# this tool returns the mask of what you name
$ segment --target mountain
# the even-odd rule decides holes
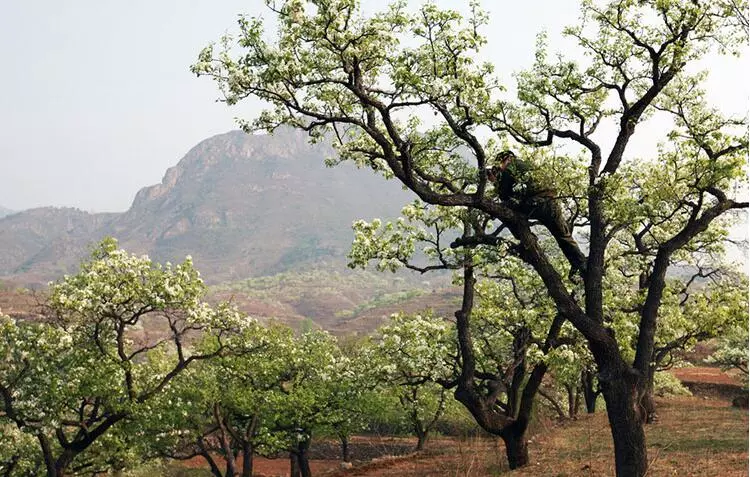
[[[309,145],[305,133],[281,128],[275,135],[248,135],[240,131],[234,131],[204,140],[193,148],[173,167],[167,171],[161,183],[139,190],[129,211],[119,214],[91,214],[75,209],[45,208],[25,211],[0,219],[0,277],[26,283],[38,283],[53,279],[70,270],[87,254],[91,243],[106,235],[115,236],[124,248],[137,253],[147,253],[158,261],[178,261],[191,254],[207,282],[214,283],[278,273],[313,264],[328,263],[343,268],[352,236],[350,223],[357,218],[394,217],[411,197],[395,182],[385,181],[368,170],[359,170],[347,164],[327,169],[322,161],[333,152],[329,144]]]
[[[0,218],[4,217],[11,214],[15,213],[15,211],[8,209],[4,207],[0,206]]]
[[[27,210],[10,215],[0,219],[0,276],[7,278],[16,279],[25,284],[38,284],[57,277],[71,270],[89,250],[89,242],[97,240],[105,235],[101,231],[117,214],[92,214],[73,208],[44,207]]]

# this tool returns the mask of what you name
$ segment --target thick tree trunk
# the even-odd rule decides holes
[[[504,442],[506,449],[506,454],[509,464],[510,469],[516,469],[529,464],[529,457],[528,448],[525,436],[525,426],[518,426],[514,424],[505,428],[501,436]]]
[[[598,394],[594,387],[594,373],[588,370],[584,370],[582,373],[582,384],[584,400],[586,407],[587,414],[593,414],[596,410],[596,401]]]
[[[646,444],[638,398],[635,376],[624,375],[600,385],[607,407],[607,412],[614,443],[616,477],[643,477],[646,473],[648,464],[647,459]]]
[[[63,450],[55,462],[55,477],[65,477],[68,473],[68,469],[79,452],[76,452],[71,449]]]
[[[658,418],[656,411],[656,407],[654,397],[654,379],[655,369],[651,366],[648,373],[640,401],[640,406],[646,423],[648,424],[655,423]]]

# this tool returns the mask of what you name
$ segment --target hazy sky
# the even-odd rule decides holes
[[[218,92],[211,81],[193,76],[188,69],[202,47],[234,27],[236,15],[241,12],[253,14],[264,12],[263,1],[133,0],[118,2],[107,0],[19,0],[4,2],[0,16],[0,55],[3,73],[0,77],[0,205],[17,210],[46,205],[73,206],[92,211],[122,211],[128,208],[137,190],[144,186],[159,182],[166,169],[175,164],[194,144],[207,137],[235,128],[233,116],[252,116],[258,109],[258,103],[247,102],[233,111],[215,101]],[[486,29],[490,41],[487,52],[504,80],[511,82],[510,74],[531,63],[535,34],[544,28],[553,34],[577,19],[578,9],[576,0],[533,0],[524,2],[483,2],[503,7],[491,7],[491,25]],[[722,59],[711,63],[712,77],[709,86],[721,105],[742,114],[747,106],[747,91],[741,78],[745,75],[740,61]],[[466,1],[437,1],[438,5],[465,9]],[[380,2],[368,1],[369,8]]]

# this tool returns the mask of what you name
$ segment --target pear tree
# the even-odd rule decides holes
[[[472,239],[465,231],[485,230],[488,219],[475,211],[442,207],[431,207],[417,201],[403,208],[401,217],[396,222],[358,221],[354,224],[355,239],[350,256],[352,266],[364,266],[373,261],[380,270],[394,270],[403,267],[424,273],[441,269],[463,271],[455,277],[464,288],[463,305],[471,304],[473,312],[467,320],[458,315],[450,333],[446,333],[447,322],[444,318],[421,315],[414,317],[397,316],[391,326],[383,328],[381,345],[385,347],[390,360],[386,362],[403,384],[419,385],[432,381],[454,391],[455,397],[465,406],[484,430],[504,439],[509,463],[513,468],[522,465],[529,459],[525,434],[532,415],[535,398],[541,390],[542,381],[550,367],[558,375],[576,383],[586,361],[577,332],[558,315],[553,302],[543,294],[543,284],[523,263],[510,257],[498,261],[502,248],[476,244],[470,253],[456,250],[456,244]],[[502,241],[501,229],[492,234]],[[558,253],[558,266],[563,267]],[[414,254],[419,249],[421,257]]]
[[[363,15],[356,0],[268,0],[279,33],[268,42],[261,19],[241,17],[238,36],[203,49],[192,71],[216,79],[226,103],[234,104],[252,95],[270,104],[269,109],[242,125],[248,130],[272,130],[283,123],[309,131],[313,140],[334,137],[338,156],[331,162],[352,161],[396,179],[428,205],[477,210],[491,219],[486,227],[472,227],[458,245],[467,256],[475,245],[499,249],[498,261],[507,256],[523,262],[538,276],[561,318],[582,334],[593,357],[612,432],[617,476],[643,476],[649,467],[640,401],[648,391],[648,377],[668,271],[682,252],[726,231],[725,219],[733,210],[748,208],[735,186],[745,178],[747,139],[745,118],[729,118],[711,105],[699,63],[712,53],[736,53],[747,40],[746,2],[731,0],[581,0],[581,21],[563,33],[578,44],[582,60],[549,55],[544,41],[540,41],[532,68],[517,75],[516,98],[507,97],[491,63],[482,62],[478,53],[487,42],[481,31],[488,18],[475,3],[468,18],[430,3],[411,11],[402,0],[373,15]],[[555,147],[564,145],[584,160],[585,168],[576,185],[577,195],[551,197],[567,225],[550,228],[532,217],[514,198],[499,198],[486,172],[502,146],[517,150],[517,157],[551,156],[544,168],[555,168]],[[638,313],[638,332],[633,359],[622,351],[606,308],[604,285],[610,247],[626,247],[643,262],[643,305]],[[658,118],[672,125],[660,146],[634,153],[633,144],[649,120]],[[469,323],[473,310],[473,265],[463,260],[464,299],[456,321]],[[573,287],[541,238],[550,235],[582,284]],[[458,342],[467,349],[466,337],[458,333]],[[599,134],[609,125],[614,134]]]
[[[127,423],[154,403],[174,379],[195,363],[217,357],[225,350],[223,338],[247,325],[246,319],[229,305],[212,307],[201,301],[204,286],[189,258],[181,264],[160,266],[144,256],[136,256],[119,249],[114,239],[105,239],[93,252],[90,260],[83,263],[79,272],[52,284],[48,303],[49,311],[47,322],[19,322],[3,318],[0,344],[0,393],[3,399],[0,417],[3,427],[14,425],[27,441],[30,435],[36,443],[37,452],[29,457],[41,463],[42,472],[50,477],[120,468],[138,434],[126,435]],[[220,345],[206,352],[193,349],[190,342],[207,333],[212,334]]]
[[[712,355],[708,358],[708,362],[712,364],[718,364],[725,370],[734,370],[738,371],[745,389],[748,387],[748,327],[747,322],[743,323],[739,323],[732,327],[726,330],[718,340],[717,348]]]
[[[447,388],[445,384],[454,380],[456,366],[454,358],[456,351],[450,323],[428,311],[413,315],[401,313],[394,314],[388,323],[376,331],[376,339],[372,346],[370,363],[377,363],[374,370],[375,378],[386,389],[395,392],[404,411],[409,425],[417,438],[416,451],[423,450],[430,433],[446,410]]]

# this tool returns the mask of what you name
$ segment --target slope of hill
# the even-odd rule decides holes
[[[341,270],[318,267],[243,280],[211,287],[211,297],[215,300],[229,300],[236,304],[241,310],[258,319],[279,321],[295,328],[301,328],[311,321],[323,328],[336,334],[369,333],[388,320],[391,314],[401,311],[415,313],[430,308],[442,316],[450,317],[460,305],[460,289],[451,285],[449,273],[432,274],[428,277],[408,272],[396,274],[357,270]]]
[[[235,131],[209,138],[192,148],[178,164],[167,171],[161,183],[139,191],[130,209],[123,214],[89,214],[73,209],[44,208],[27,211],[0,219],[0,276],[25,284],[44,282],[71,270],[86,254],[89,244],[108,234],[118,238],[122,246],[137,253],[147,253],[159,261],[178,261],[191,254],[209,284],[276,273],[315,263],[327,262],[343,268],[351,239],[351,222],[358,218],[395,216],[410,197],[394,182],[386,182],[369,171],[345,165],[327,169],[322,161],[333,152],[328,145],[309,145],[305,134],[284,128],[273,135],[249,135]]]
[[[102,230],[117,214],[92,214],[73,208],[44,207],[22,211],[0,219],[0,275],[11,278],[25,284],[43,283],[68,271],[84,256],[88,253],[88,243],[97,240],[103,235]]]
[[[130,210],[113,222],[110,231],[126,248],[146,250],[160,260],[175,260],[192,253],[197,267],[213,282],[271,274],[319,261],[334,261],[342,267],[351,239],[351,222],[360,217],[395,216],[408,198],[397,184],[385,182],[370,172],[349,167],[325,168],[322,160],[333,151],[324,145],[309,146],[305,135],[292,130],[282,130],[273,136],[251,136],[235,131],[208,139],[191,150],[177,166],[168,170],[161,184],[143,189],[138,194]]]

